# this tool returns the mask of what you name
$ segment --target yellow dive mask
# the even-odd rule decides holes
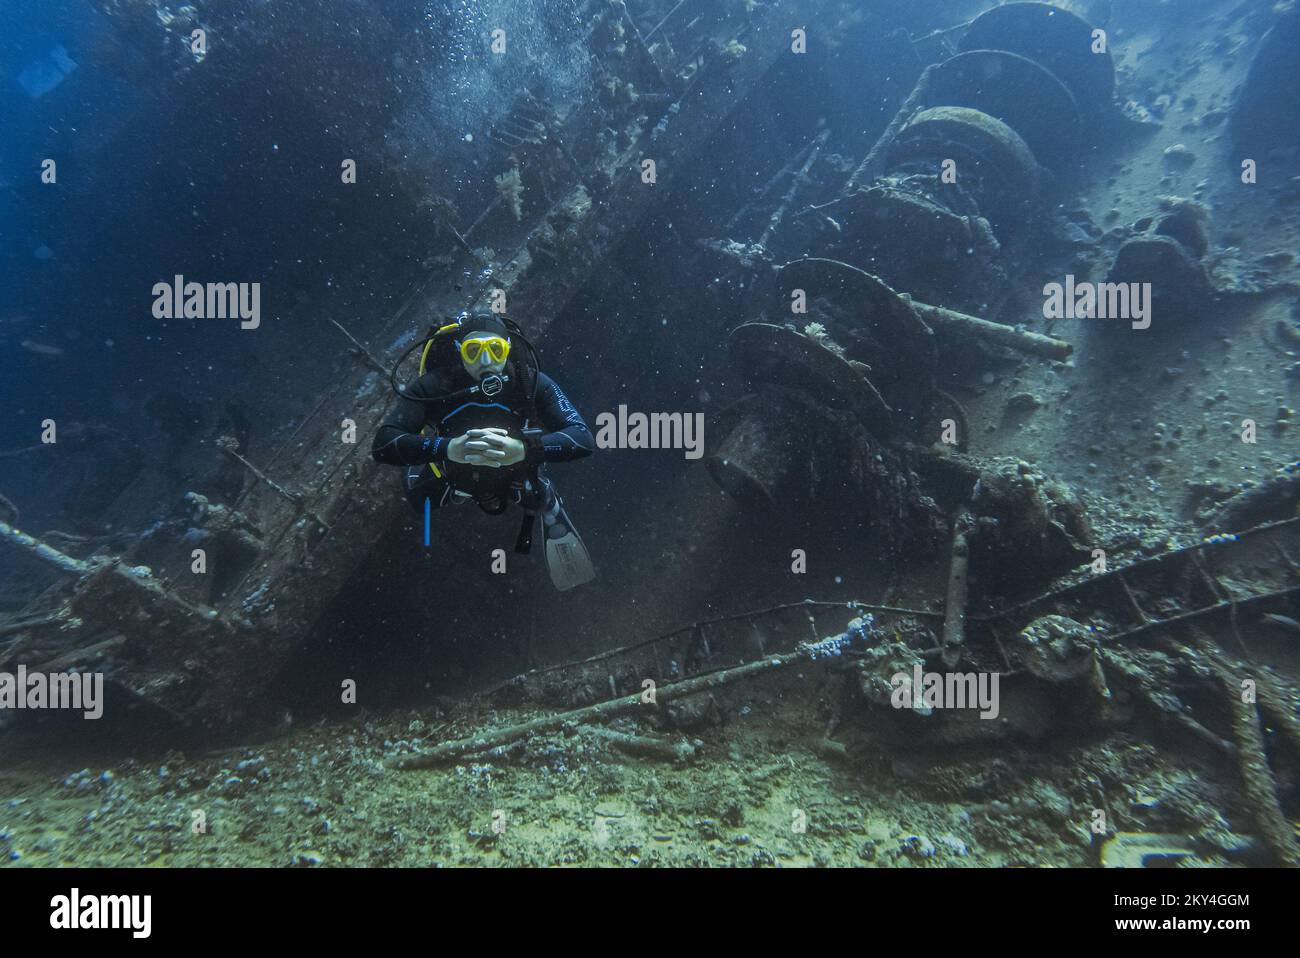
[[[482,353],[486,350],[492,362],[497,363],[503,363],[509,354],[510,348],[510,343],[508,339],[496,335],[465,339],[460,345],[460,354],[464,361],[471,364],[478,362]]]

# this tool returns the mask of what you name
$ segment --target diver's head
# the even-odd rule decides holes
[[[476,314],[464,320],[456,337],[456,348],[466,372],[477,382],[482,382],[489,374],[500,377],[507,364],[511,346],[509,331],[501,321],[489,314]]]

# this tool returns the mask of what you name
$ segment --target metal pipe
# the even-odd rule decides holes
[[[653,37],[679,9],[685,4],[686,0],[680,0],[660,22],[645,36],[644,41],[647,42]]]
[[[43,561],[53,565],[63,571],[78,575],[85,575],[95,571],[102,565],[98,562],[90,562],[69,556],[38,539],[11,526],[4,522],[0,522],[0,538],[20,548],[24,549]]]

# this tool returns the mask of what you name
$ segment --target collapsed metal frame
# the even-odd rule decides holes
[[[1281,533],[1300,530],[1300,517],[1262,524],[1237,533],[1218,536],[1141,559],[1060,586],[1026,600],[995,610],[966,614],[966,620],[979,627],[994,644],[1007,671],[1015,669],[1003,646],[1003,636],[1068,603],[1095,595],[1099,602],[1119,598],[1106,607],[1126,609],[1132,617],[1112,632],[1098,635],[1102,647],[1113,646],[1188,625],[1208,617],[1226,614],[1239,641],[1237,611],[1264,605],[1281,605],[1300,597],[1300,584],[1241,596],[1233,595],[1204,563],[1205,552],[1230,552],[1232,547],[1258,536],[1266,537],[1277,551],[1290,575],[1300,574],[1300,568],[1279,540]],[[576,681],[599,665],[608,673],[611,690],[616,697],[621,691],[616,676],[633,676],[632,685],[651,677],[665,686],[760,659],[773,653],[788,654],[810,638],[792,635],[749,657],[736,650],[745,644],[739,636],[720,634],[715,627],[738,622],[755,622],[798,610],[805,612],[812,642],[820,640],[816,612],[834,610],[857,615],[867,611],[898,621],[908,618],[944,622],[946,611],[904,607],[853,600],[827,601],[808,599],[688,623],[662,634],[577,660],[556,664],[517,675],[483,692],[489,697],[545,679]],[[1158,573],[1195,574],[1215,600],[1166,618],[1153,617],[1138,601],[1134,582]],[[943,654],[943,645],[919,651],[926,658]]]

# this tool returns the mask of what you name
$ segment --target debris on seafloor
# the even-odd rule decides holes
[[[1147,868],[1156,863],[1168,865],[1184,859],[1195,859],[1199,853],[1185,835],[1120,832],[1106,839],[1102,847],[1100,863],[1105,868]]]
[[[1157,220],[1153,220],[1154,228],[1126,240],[1117,253],[1107,276],[1107,283],[1125,285],[1134,283],[1150,285],[1153,307],[1177,313],[1204,313],[1212,307],[1217,295],[1203,261],[1209,245],[1209,211],[1205,204],[1192,200],[1170,197],[1161,202],[1165,213]]]
[[[1222,531],[1248,528],[1266,521],[1283,519],[1297,515],[1300,510],[1300,460],[1279,467],[1275,474],[1249,486],[1217,504],[1203,520],[1202,528]]]
[[[393,756],[387,761],[391,768],[406,769],[428,767],[504,745],[533,734],[560,727],[607,719],[640,710],[646,703],[642,692],[561,713],[542,716],[518,725],[491,729],[481,729],[469,738],[445,743],[414,754]],[[689,696],[701,691],[715,689],[768,671],[777,670],[803,659],[833,655],[856,637],[865,637],[870,619],[838,637],[800,646],[791,652],[767,656],[756,661],[672,683],[663,687],[652,700],[655,704]],[[647,746],[639,750],[655,753],[657,749]],[[669,750],[676,754],[678,750],[674,747]],[[626,738],[621,744],[628,745]]]

